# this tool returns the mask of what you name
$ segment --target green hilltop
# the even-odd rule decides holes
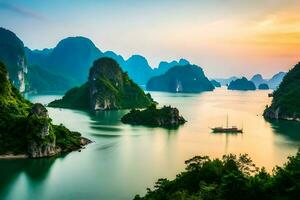
[[[150,106],[154,102],[150,95],[151,94],[145,94],[143,90],[135,83],[128,77],[127,73],[124,73],[117,62],[112,59],[107,57],[103,57],[95,61],[89,72],[89,77],[86,83],[79,87],[72,88],[71,90],[67,91],[63,98],[52,102],[47,106],[54,107],[69,108],[73,109],[92,110],[126,109],[131,108],[144,108]]]
[[[294,66],[294,68],[289,71],[285,76],[283,80],[276,91],[274,91],[273,96],[272,104],[268,107],[266,109],[264,113],[265,118],[270,119],[288,119],[299,120],[300,118],[300,63],[299,63]]]

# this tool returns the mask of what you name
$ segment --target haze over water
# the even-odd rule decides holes
[[[271,100],[268,96],[269,91],[251,91],[247,92],[231,91],[221,88],[211,92],[206,92],[199,94],[178,94],[155,92],[151,92],[152,97],[161,105],[171,105],[177,107],[188,122],[177,130],[168,130],[160,128],[151,128],[140,126],[133,126],[121,124],[120,119],[127,110],[115,111],[107,111],[99,112],[94,115],[81,111],[62,109],[48,108],[49,114],[55,124],[62,123],[71,130],[80,132],[86,137],[95,142],[80,152],[73,152],[67,155],[56,158],[8,160],[0,160],[0,198],[17,200],[22,199],[104,199],[108,200],[131,199],[137,194],[144,194],[147,187],[152,187],[158,178],[174,178],[176,174],[185,169],[184,161],[196,155],[207,155],[213,157],[220,157],[224,154],[233,153],[238,154],[247,152],[258,166],[265,166],[269,172],[276,165],[282,165],[288,156],[295,154],[300,143],[300,138],[296,133],[300,131],[300,125],[293,122],[276,122],[272,124],[264,120],[262,113],[265,107]],[[214,134],[210,132],[210,127],[225,125],[227,113],[229,117],[229,125],[235,125],[244,129],[244,133],[236,135]],[[39,95],[41,96],[30,96],[29,99],[34,102],[47,103],[62,96]]]

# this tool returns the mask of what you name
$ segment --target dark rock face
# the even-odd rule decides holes
[[[152,91],[164,91],[169,92],[190,93],[206,91],[210,91],[214,90],[214,87],[204,74],[203,70],[199,67],[195,65],[186,65],[184,66],[176,66],[170,69],[164,74],[160,76],[153,77],[148,81],[147,86],[147,90]]]
[[[248,78],[243,77],[243,78],[232,81],[230,83],[228,87],[228,90],[242,90],[244,91],[249,90],[256,90],[255,84],[252,82],[248,80],[246,79]]]
[[[123,73],[112,59],[100,59],[94,62],[94,66],[90,70],[89,80],[90,100],[90,106],[92,110],[118,109],[117,100],[117,96],[111,91],[107,89],[107,84],[111,84],[112,87],[123,88]],[[102,83],[107,82],[104,84]]]
[[[300,96],[300,63],[297,64],[297,65],[286,74],[283,80],[279,86],[278,89],[273,92],[273,98],[271,106],[267,106],[264,112],[263,116],[267,119],[278,119],[291,120],[300,121],[300,100],[299,102]]]
[[[41,104],[39,103],[37,103],[33,105],[29,114],[29,118],[31,116],[43,117],[48,118],[49,116],[48,117],[48,112],[46,108]]]
[[[141,125],[157,127],[174,128],[175,128],[185,123],[186,121],[182,116],[181,117],[177,108],[173,108],[169,106],[165,106],[161,109],[157,109],[154,105],[144,110],[132,110],[127,114],[123,116],[121,120],[123,123],[135,125]]]
[[[89,79],[85,84],[78,88],[74,88],[68,91],[64,97],[60,100],[57,100],[50,103],[49,106],[88,110],[100,110],[115,109],[138,108],[144,108],[150,106],[154,102],[149,94],[145,94],[144,91],[140,88],[133,81],[129,79],[128,75],[122,71],[120,67],[116,61],[110,58],[105,57],[99,59],[94,62],[93,66],[90,70]]]
[[[264,83],[263,83],[259,85],[258,88],[260,90],[268,90],[269,88],[268,84]]]
[[[8,70],[9,76],[10,79],[15,86],[20,92],[24,92],[26,88],[25,87],[25,75],[27,72],[27,66],[25,57],[24,46],[23,42],[12,32],[3,28],[0,27],[0,59],[6,66]]]

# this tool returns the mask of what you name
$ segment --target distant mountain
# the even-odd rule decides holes
[[[164,61],[160,62],[158,67],[153,69],[153,75],[155,76],[163,74],[169,70],[171,68],[175,66],[177,66],[181,65],[181,66],[185,65],[189,65],[191,63],[187,60],[185,59],[181,59],[178,61],[174,61],[168,62]]]
[[[45,66],[47,63],[49,55],[52,53],[53,49],[34,50],[32,50],[27,47],[24,48],[26,56],[26,57],[29,62],[30,66],[31,65]]]
[[[300,100],[299,102],[300,96],[300,63],[299,63],[285,75],[283,79],[277,90],[274,91],[273,95],[272,104],[264,110],[264,117],[267,119],[276,119],[295,120],[300,121]],[[274,76],[277,78],[283,77],[283,73],[280,73]]]
[[[134,55],[126,60],[121,56],[112,51],[103,52],[96,47],[92,41],[87,38],[81,37],[70,37],[60,41],[56,47],[52,49],[36,50],[31,50],[28,48],[24,48],[30,65],[37,65],[56,75],[63,76],[68,80],[70,80],[68,85],[76,86],[84,82],[88,75],[88,71],[94,60],[103,57],[110,57],[117,61],[123,70],[128,73],[129,77],[135,81],[138,85],[145,85],[152,76],[162,74],[175,65],[182,65],[189,64],[188,60],[182,59],[178,61],[166,62],[161,62],[157,68],[153,69],[149,64],[146,58],[140,55]]]
[[[152,75],[153,70],[152,69],[148,63],[148,62],[145,57],[138,55],[133,55],[127,60],[125,66],[123,66],[123,70],[127,72],[128,72],[129,77],[133,79],[137,84],[141,85],[145,85]]]
[[[214,87],[221,87],[221,83],[215,80],[211,80],[210,82],[212,83]]]
[[[264,83],[260,83],[262,84],[259,84],[257,88],[260,90],[269,90],[269,88],[268,84]]]
[[[88,76],[88,71],[94,60],[103,56],[103,54],[94,44],[90,39],[83,37],[69,37],[60,41],[55,48],[51,49],[45,49],[41,51],[37,50],[32,51],[27,48],[26,53],[30,65],[37,65],[44,69],[56,75],[63,76],[71,82],[68,84],[79,85],[85,81]]]
[[[12,82],[17,88],[20,92],[24,92],[26,88],[26,81],[25,79],[27,71],[27,64],[24,49],[24,45],[22,41],[12,32],[3,28],[0,27],[0,61],[1,61],[7,66],[9,77]]]
[[[64,92],[72,87],[73,87],[72,81],[61,75],[57,75],[53,73],[47,71],[47,70],[40,67],[36,65],[32,65],[28,67],[28,71],[27,78],[29,85],[28,83],[27,90],[30,91],[34,91],[39,93],[58,92]]]
[[[263,79],[262,75],[261,74],[257,74],[255,75],[249,80],[252,81],[255,85],[257,88],[260,84],[264,83],[267,83],[267,80]]]
[[[231,81],[238,79],[238,77],[234,76],[227,78],[217,78],[213,80],[215,80],[221,84],[223,86],[228,86]]]
[[[250,82],[247,78],[243,77],[240,79],[238,79],[231,81],[228,87],[228,90],[244,90],[242,91],[251,90],[256,90],[256,88],[255,84],[251,81]]]
[[[285,72],[280,72],[276,74],[272,77],[272,78],[268,80],[268,84],[271,89],[277,89],[280,84],[287,73]]]
[[[106,51],[103,56],[106,57],[112,58],[113,59],[120,65],[123,70],[125,70],[126,62],[124,58],[120,55],[119,55],[112,51]]]
[[[105,51],[103,56],[112,58],[118,62],[118,63],[124,71],[128,73],[129,77],[133,79],[137,84],[141,85],[145,85],[150,78],[154,76],[160,75],[164,73],[171,68],[178,65],[186,65],[191,63],[185,59],[181,59],[178,61],[167,62],[165,61],[160,62],[159,66],[155,68],[152,68],[149,64],[146,58],[140,55],[134,55],[129,58],[126,61],[121,55],[117,55],[115,52],[111,51],[107,51],[106,53]]]
[[[195,92],[210,91],[214,90],[214,86],[212,84],[205,75],[201,67],[194,65],[188,65],[180,66],[181,65],[170,68],[165,74],[158,76],[153,77],[148,81],[147,86],[147,90],[152,91],[178,92],[182,93]]]
[[[78,84],[82,83],[87,79],[88,75],[89,69],[92,65],[94,60],[101,57],[103,54],[94,44],[90,39],[83,37],[70,37],[60,41],[49,56],[49,58],[46,66],[50,72],[55,72],[56,74],[63,75],[73,78]]]
[[[111,58],[104,57],[95,61],[91,69],[90,69],[88,81],[81,86],[69,90],[62,99],[56,100],[49,104],[50,107],[57,107],[77,109],[88,110],[99,110],[118,109],[141,108],[145,108],[156,102],[154,102],[149,94],[145,94],[143,90],[135,83],[128,77],[127,73],[124,73],[117,62]]]
[[[270,79],[264,79],[261,74],[257,74],[252,77],[251,81],[255,83],[256,87],[257,87],[261,84],[266,83],[269,87],[271,89],[276,89],[279,85],[281,82],[283,78],[286,74],[285,72],[280,72],[276,74]]]

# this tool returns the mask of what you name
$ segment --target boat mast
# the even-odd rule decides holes
[[[228,128],[228,113],[227,115],[226,124],[226,128]]]

